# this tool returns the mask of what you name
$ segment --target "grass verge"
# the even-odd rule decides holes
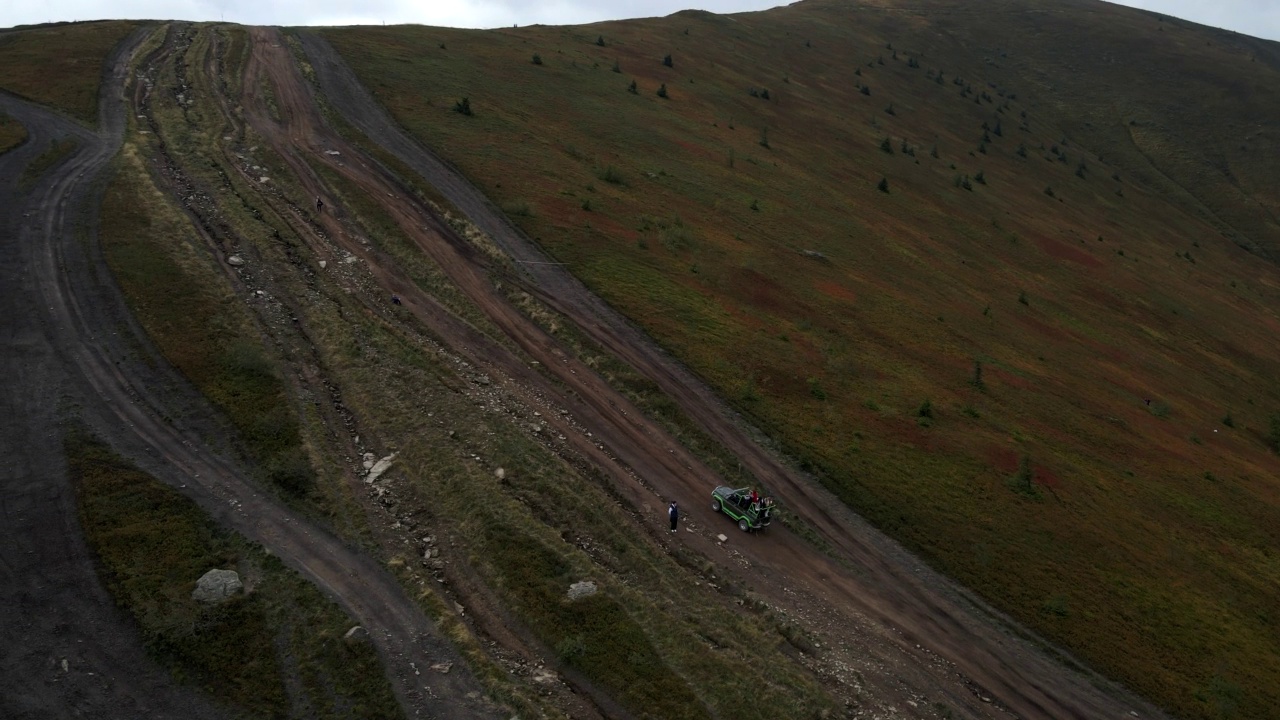
[[[208,257],[196,252],[194,230],[148,180],[145,170],[131,149],[126,147],[123,170],[110,182],[103,202],[101,230],[105,255],[136,316],[164,355],[231,421],[250,460],[270,483],[294,499],[308,496],[315,488],[315,475],[283,382],[272,359],[264,349],[246,309],[225,282],[218,282],[219,273]]]
[[[0,153],[6,152],[19,146],[27,140],[28,134],[24,126],[12,117],[0,111]]]
[[[76,487],[80,519],[109,593],[136,621],[148,652],[183,682],[194,686],[254,717],[280,718],[299,716],[387,718],[401,715],[375,649],[366,642],[347,643],[342,636],[353,623],[339,608],[275,558],[238,536],[220,529],[192,502],[130,464],[80,428],[71,428],[64,443],[69,469]],[[205,605],[191,598],[196,579],[212,568],[237,569],[249,591],[243,595],[218,605]]]

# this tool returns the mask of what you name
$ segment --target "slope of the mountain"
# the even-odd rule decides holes
[[[101,21],[85,23],[65,23],[0,30],[0,88],[40,103],[52,106],[87,124],[94,125],[98,118],[99,85],[104,59],[121,41],[142,23],[134,21]]]
[[[1275,120],[1280,91],[1277,45],[1102,3],[811,2],[732,17],[691,11],[653,20],[479,31],[413,27],[342,29],[324,33],[397,120],[468,175],[532,237],[729,398],[855,509],[1034,629],[1183,717],[1271,716],[1280,704],[1280,645],[1275,598],[1280,595],[1280,490],[1276,484],[1280,399],[1273,335],[1280,324],[1277,267]]]

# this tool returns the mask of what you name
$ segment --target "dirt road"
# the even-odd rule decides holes
[[[119,123],[103,122],[99,132],[0,92],[0,108],[26,126],[31,138],[25,146],[0,156],[0,371],[5,380],[0,386],[0,715],[6,718],[131,717],[218,719],[227,715],[200,694],[173,685],[165,672],[146,657],[133,623],[114,604],[97,579],[91,556],[79,529],[74,491],[69,483],[61,439],[59,406],[80,403],[75,370],[62,361],[67,334],[50,324],[50,308],[43,293],[48,257],[47,233],[69,230],[78,218],[93,214],[94,172],[116,152]],[[16,186],[23,168],[55,140],[75,140],[76,153],[24,192]],[[107,85],[117,89],[138,35],[127,41],[109,62]],[[121,110],[118,99],[102,102],[104,118]]]
[[[77,527],[74,499],[62,459],[58,407],[69,407],[117,450],[196,501],[218,521],[270,550],[341,604],[370,634],[390,672],[398,698],[410,717],[485,718],[493,712],[475,697],[479,688],[456,652],[378,562],[317,527],[257,489],[237,462],[208,448],[203,439],[221,431],[204,401],[157,353],[131,317],[95,245],[97,211],[106,166],[120,147],[124,124],[122,90],[138,35],[117,57],[103,91],[100,130],[95,134],[17,99],[0,95],[0,106],[32,130],[32,146],[0,158],[0,201],[6,233],[0,292],[6,374],[2,440],[4,508],[0,630],[4,689],[0,701],[4,717],[219,717],[222,713],[207,701],[173,685],[143,656],[136,634],[102,590]],[[51,136],[72,136],[80,143],[77,151],[21,202],[12,187],[20,168]],[[458,668],[447,675],[426,670],[441,661]]]
[[[872,618],[883,644],[872,649],[911,684],[949,697],[974,716],[1008,713],[1022,717],[1077,718],[1120,717],[1135,709],[1144,717],[1160,717],[1158,710],[1100,679],[1068,670],[988,619],[995,615],[971,595],[928,568],[837,502],[812,479],[794,470],[756,441],[758,436],[720,402],[705,385],[548,258],[516,229],[465,179],[411,139],[392,122],[323,39],[304,32],[303,43],[328,101],[353,125],[419,173],[526,269],[530,288],[604,347],[652,379],[713,437],[730,449],[758,477],[765,478],[791,511],[812,525],[854,572],[850,572],[785,531],[772,531],[768,539],[742,543],[741,551],[771,585],[806,594],[808,602],[846,617],[850,626],[866,628],[859,618]],[[483,262],[463,249],[461,241],[384,177],[366,168],[346,164],[344,173],[378,197],[396,196],[385,208],[491,319],[528,354],[543,363],[570,392],[558,391],[563,401],[623,465],[604,463],[624,493],[655,509],[655,525],[665,498],[677,498],[688,508],[702,507],[715,477],[589,369],[555,351],[556,343],[513,310],[485,279]],[[295,152],[318,154],[322,146],[340,148],[349,158],[356,152],[324,127],[287,52],[257,55],[291,108],[290,142]],[[513,360],[473,348],[472,359],[522,384],[539,382]],[[591,442],[578,442],[582,454],[598,459]],[[262,31],[254,36],[257,49],[269,35]],[[441,332],[466,347],[467,337]],[[698,549],[712,551],[703,538]]]

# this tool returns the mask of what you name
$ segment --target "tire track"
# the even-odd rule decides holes
[[[191,497],[219,522],[267,548],[345,608],[368,631],[387,668],[400,703],[411,718],[485,718],[497,716],[479,697],[480,689],[455,650],[380,564],[288,509],[258,489],[235,461],[211,451],[202,439],[216,424],[198,394],[159,355],[130,316],[95,244],[82,238],[96,238],[96,211],[103,184],[101,175],[122,144],[124,125],[122,92],[132,59],[126,51],[117,58],[103,92],[101,130],[97,135],[70,127],[65,130],[80,140],[83,147],[47,180],[48,192],[27,206],[40,214],[18,232],[24,282],[14,290],[29,289],[49,355],[59,359],[75,391],[71,399],[106,441],[148,471]],[[1,97],[0,105],[20,120],[31,117],[53,124],[50,116],[15,98]],[[42,413],[50,425],[56,397],[40,397],[34,404],[28,396],[26,407],[13,407],[8,417],[22,417],[24,412]],[[447,675],[428,671],[432,663],[451,662],[456,669]],[[189,701],[196,717],[217,716],[211,711],[201,714],[202,701]],[[126,685],[113,667],[105,678]],[[61,458],[60,445],[49,457]],[[142,35],[132,38],[135,49]]]

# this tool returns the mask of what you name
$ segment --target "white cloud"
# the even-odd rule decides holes
[[[662,16],[691,6],[719,13],[759,10],[785,3],[778,0],[647,0],[642,3],[627,0],[391,0],[157,0],[0,0],[0,27],[52,21],[115,18],[177,19],[200,21],[224,21],[264,25],[319,25],[416,23],[443,26],[486,28],[536,24],[576,24],[631,17]],[[1280,39],[1280,2],[1273,0],[1122,0],[1121,4],[1143,8],[1260,37]]]

